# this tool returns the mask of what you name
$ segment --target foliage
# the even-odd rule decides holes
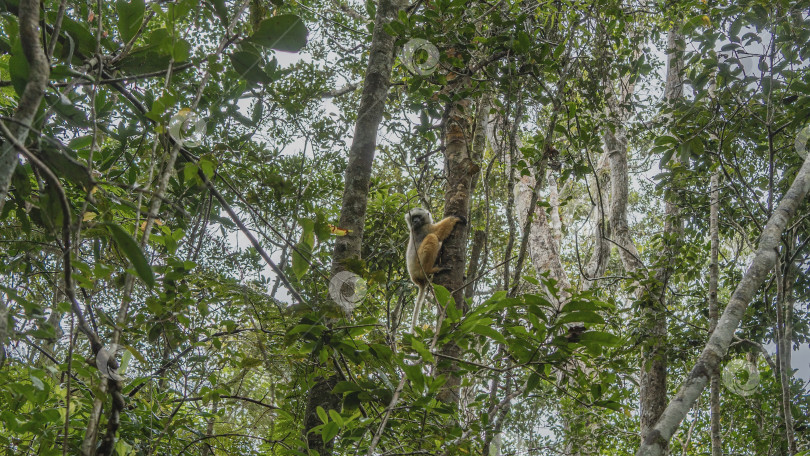
[[[595,242],[589,228],[599,196],[591,192],[608,130],[615,128],[605,111],[619,80],[637,84],[626,125],[630,148],[632,233],[646,267],[673,264],[674,274],[666,286],[670,398],[708,338],[709,176],[720,174],[721,305],[734,290],[766,221],[804,160],[795,141],[810,119],[808,72],[810,28],[806,1],[675,2],[470,2],[458,0],[419,1],[386,28],[400,48],[414,37],[434,43],[441,59],[435,72],[414,75],[398,56],[380,130],[361,259],[348,268],[366,282],[361,301],[335,306],[331,261],[343,182],[360,92],[341,88],[363,87],[375,2],[178,0],[170,2],[45,0],[40,23],[44,49],[53,48],[48,88],[24,146],[60,179],[57,187],[35,160],[19,158],[0,214],[0,447],[10,454],[78,454],[99,400],[103,435],[117,396],[106,387],[109,369],[123,376],[123,406],[114,449],[116,454],[307,454],[302,428],[307,396],[318,378],[337,373],[341,409],[316,409],[321,423],[312,430],[340,454],[364,454],[403,375],[407,384],[382,435],[381,450],[394,454],[482,454],[552,454],[581,444],[581,454],[633,454],[638,446],[638,349],[648,335],[635,291],[660,285],[640,274],[626,274],[614,249],[605,274],[588,290],[582,270]],[[449,106],[467,104],[470,119],[483,99],[494,130],[515,126],[522,158],[512,163],[503,131],[490,135],[481,156],[469,224],[487,233],[480,268],[466,275],[473,284],[469,313],[455,307],[449,290],[437,286],[414,334],[407,332],[414,292],[404,268],[405,209],[422,203],[438,216],[443,206],[443,132]],[[781,337],[776,302],[787,305],[790,344],[807,349],[810,338],[807,202],[783,237],[779,267],[748,309],[727,359],[759,356],[760,385],[751,396],[721,393],[726,454],[787,455],[781,378],[760,352]],[[553,207],[544,187],[537,213],[561,213],[559,254],[573,287],[566,290],[547,272],[525,265],[514,293],[505,286],[524,228],[515,224],[511,179],[545,170],[549,146],[560,152],[547,182],[560,188],[560,205]],[[20,33],[20,0],[0,0],[0,121],[10,127],[30,75]],[[670,105],[660,101],[666,31],[675,25],[686,34],[685,97]],[[671,444],[673,453],[709,454],[708,393]],[[685,215],[680,247],[673,258],[662,255],[663,199],[675,200]],[[809,449],[807,386],[794,376],[787,389],[800,451]],[[458,404],[436,398],[448,378],[435,372],[456,360],[462,381]],[[461,348],[461,360],[446,359],[438,349],[450,343]],[[93,347],[77,311],[106,348]],[[115,342],[124,349],[111,363],[102,362]]]

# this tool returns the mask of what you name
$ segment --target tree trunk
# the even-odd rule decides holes
[[[710,226],[710,265],[709,288],[709,334],[715,330],[718,320],[718,295],[719,265],[718,261],[719,251],[719,195],[718,184],[719,176],[717,170],[712,174],[711,181]],[[711,375],[710,408],[712,456],[723,456],[720,420],[721,420],[720,403],[720,372],[716,369]]]
[[[785,437],[789,455],[793,456],[797,453],[792,412],[792,401],[790,389],[792,374],[791,360],[792,330],[791,324],[793,303],[791,297],[791,264],[786,262],[784,275],[780,273],[781,266],[778,261],[776,268],[777,297],[776,302],[777,325],[776,329],[777,361],[780,377],[781,405],[785,428]],[[790,258],[790,250],[785,250],[785,256]]]
[[[390,86],[390,81],[394,57],[394,48],[395,38],[384,32],[384,27],[393,20],[404,6],[403,0],[379,0],[377,7],[368,65],[366,72],[352,143],[350,148],[346,172],[339,227],[350,231],[346,236],[337,236],[333,255],[332,270],[336,273],[345,269],[345,260],[353,258],[360,259],[372,166],[377,143],[377,136]]]
[[[607,153],[599,161],[594,170],[596,175],[590,178],[590,194],[593,201],[593,206],[591,211],[594,242],[593,252],[590,259],[585,267],[584,289],[589,289],[597,283],[595,279],[604,276],[610,256],[610,244],[608,240],[610,236],[608,214],[607,207],[609,203],[608,196],[608,187],[610,183],[610,178]]]
[[[712,372],[716,370],[727,351],[734,333],[740,322],[751,299],[775,265],[782,234],[788,222],[795,214],[799,205],[810,190],[810,155],[799,170],[793,183],[768,221],[760,237],[759,245],[750,266],[743,276],[732,296],[707,344],[687,378],[682,384],[677,394],[667,406],[657,423],[640,446],[636,456],[661,456],[669,441],[710,380]]]
[[[9,123],[8,129],[24,145],[29,132],[29,128],[35,120],[35,116],[44,95],[50,72],[50,66],[44,50],[40,42],[40,2],[36,0],[21,0],[19,4],[19,30],[22,48],[29,67],[28,81],[22,94],[13,117],[14,122]],[[0,146],[0,213],[2,213],[6,197],[8,193],[12,176],[18,161],[17,154],[11,141],[6,139]]]
[[[384,27],[393,20],[404,6],[403,0],[378,0],[369,58],[354,134],[349,153],[340,218],[338,226],[349,231],[347,235],[336,237],[332,266],[333,274],[346,269],[346,260],[360,258],[373,160],[377,143],[377,134],[382,118],[389,89],[394,57],[395,38],[385,32]],[[309,449],[320,455],[332,454],[332,442],[324,443],[320,435],[310,432],[312,428],[321,424],[316,412],[318,405],[327,410],[340,408],[340,397],[331,393],[338,380],[334,374],[327,377],[317,376],[308,394],[304,420],[304,433]],[[317,353],[313,353],[313,359],[317,360]]]
[[[468,113],[470,108],[468,99],[455,101],[451,107],[445,123],[445,169],[446,175],[444,216],[458,216],[469,217],[470,202],[473,190],[473,177],[481,170],[471,157],[468,145],[469,117]],[[441,256],[439,262],[447,269],[434,275],[434,282],[453,292],[453,298],[457,309],[464,313],[468,311],[464,297],[464,275],[466,263],[466,242],[470,225],[458,225],[443,243]],[[440,353],[451,358],[444,358],[437,367],[437,374],[446,376],[447,380],[436,397],[443,403],[457,404],[459,399],[459,387],[461,379],[457,374],[458,366],[456,362],[447,360],[461,357],[461,349],[455,343],[451,342],[441,346]]]
[[[653,277],[648,277],[640,300],[643,336],[640,381],[640,411],[641,441],[645,443],[667,404],[667,348],[666,287],[672,272],[672,259],[675,253],[681,230],[680,210],[674,202],[674,190],[678,184],[671,183],[665,203],[664,240],[664,251]],[[675,25],[668,34],[668,66],[665,95],[666,100],[670,104],[682,96],[683,76],[683,38],[677,30],[679,26]],[[668,442],[662,446],[662,454],[668,454]]]

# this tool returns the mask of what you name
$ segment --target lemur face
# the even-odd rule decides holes
[[[425,209],[421,208],[414,208],[409,211],[406,215],[406,221],[411,229],[415,229],[420,227],[426,224],[433,223],[430,214]]]

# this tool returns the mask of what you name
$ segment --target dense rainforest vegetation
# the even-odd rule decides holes
[[[0,453],[12,455],[644,455],[810,455],[810,18],[809,0],[0,0]],[[420,310],[406,260],[409,243],[437,263],[416,265],[432,275]],[[424,227],[425,243],[406,223],[406,213],[420,207],[456,225]]]

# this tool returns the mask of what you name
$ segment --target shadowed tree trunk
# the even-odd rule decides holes
[[[378,128],[381,122],[389,89],[394,57],[395,38],[384,31],[384,27],[394,19],[405,4],[403,0],[378,0],[369,58],[352,142],[349,153],[340,218],[338,226],[349,231],[347,235],[336,238],[332,266],[333,274],[346,269],[346,259],[360,259],[372,166],[376,148]],[[320,435],[309,432],[315,427],[322,424],[316,413],[318,405],[326,410],[339,409],[341,399],[331,391],[338,382],[337,376],[333,374],[326,376],[317,376],[307,398],[304,421],[304,433],[309,449],[320,455],[332,454],[332,442],[324,443]]]
[[[29,133],[29,128],[35,120],[35,116],[44,95],[50,72],[50,67],[43,47],[40,42],[40,2],[36,0],[22,0],[19,4],[19,31],[22,49],[28,64],[28,81],[21,96],[13,118],[14,122],[8,123],[8,128],[23,145]],[[5,140],[0,147],[0,213],[2,213],[6,197],[8,193],[12,176],[18,161],[17,154],[11,141]]]

